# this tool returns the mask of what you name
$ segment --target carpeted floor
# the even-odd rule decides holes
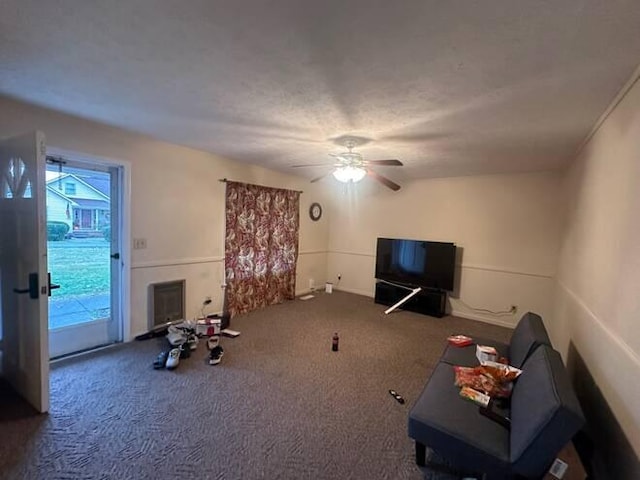
[[[446,336],[455,332],[507,340],[511,334],[508,329],[452,317],[440,319],[399,311],[387,316],[370,298],[335,291],[307,301],[296,300],[234,318],[231,327],[242,332],[241,337],[223,339],[225,354],[219,366],[208,366],[203,342],[192,357],[183,361],[175,371],[154,371],[151,365],[158,352],[166,346],[163,338],[131,343],[56,364],[51,371],[51,410],[49,415],[17,415],[0,419],[0,478],[25,479],[422,479],[423,474],[414,462],[414,447],[406,432],[407,414],[443,350]],[[336,330],[340,336],[340,352],[331,352],[331,337]],[[393,388],[408,400],[402,406],[387,393]]]

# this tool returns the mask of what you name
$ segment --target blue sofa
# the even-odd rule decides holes
[[[505,344],[491,339],[481,338],[474,338],[474,344],[463,348],[448,345],[439,361],[453,365],[466,366],[477,366],[478,362],[475,355],[476,351],[476,344],[494,346],[500,356],[508,358],[510,365],[520,369],[525,361],[539,345],[552,345],[540,316],[532,312],[528,312],[522,316],[512,334],[509,344]]]
[[[544,475],[563,446],[568,443],[584,424],[584,417],[559,354],[549,346],[546,331],[541,336],[540,325],[544,329],[540,317],[534,314],[527,314],[516,328],[509,346],[503,346],[502,354],[516,354],[516,362],[523,357],[520,368],[524,371],[515,382],[509,405],[501,411],[502,423],[489,416],[476,405],[459,396],[459,388],[454,385],[454,364],[460,354],[448,347],[409,414],[408,429],[409,437],[416,441],[416,463],[424,467],[426,450],[430,448],[458,471],[477,474],[485,474],[487,479],[538,479]],[[473,366],[469,352],[475,353],[474,347],[466,349],[460,358]],[[523,322],[529,326],[520,326]]]

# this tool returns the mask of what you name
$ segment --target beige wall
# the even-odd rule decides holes
[[[131,162],[131,237],[147,239],[148,249],[131,251],[131,335],[147,330],[147,288],[150,283],[179,278],[187,279],[187,316],[195,316],[205,295],[212,295],[216,311],[221,308],[221,296],[224,217],[224,185],[216,180],[223,177],[272,186],[301,189],[301,226],[297,292],[307,291],[310,278],[318,285],[342,277],[336,288],[373,296],[375,240],[379,235],[455,242],[463,250],[458,273],[459,285],[450,303],[455,314],[513,326],[522,311],[533,310],[545,316],[554,344],[565,356],[571,341],[585,361],[635,449],[640,453],[640,337],[637,326],[640,308],[640,89],[637,84],[610,116],[566,174],[544,173],[451,178],[408,182],[396,193],[381,188],[361,188],[347,193],[328,182],[317,186],[295,177],[233,162],[215,156],[0,97],[0,138],[35,129],[44,130],[49,145],[68,151]],[[495,317],[467,308],[462,302],[474,307],[501,311],[513,304],[519,305],[519,315]],[[306,213],[311,202],[320,201],[325,208],[321,222],[312,222]]]
[[[459,248],[458,287],[450,299],[452,313],[462,316],[512,326],[524,311],[532,310],[545,315],[550,311],[560,232],[560,173],[544,173],[499,175],[420,180],[407,183],[398,193],[380,187],[368,192],[366,188],[343,192],[335,192],[330,227],[328,277],[335,282],[339,273],[342,278],[336,288],[373,296],[376,238],[381,236],[455,242]],[[507,311],[512,304],[520,308],[516,315],[491,315],[469,308]]]
[[[584,361],[622,427],[636,453],[640,455],[640,323],[640,83],[637,83],[611,113],[588,143],[566,175],[563,186],[567,201],[566,226],[562,239],[556,290],[555,323],[551,329],[552,338],[557,348],[566,356],[571,342]]]
[[[147,330],[147,293],[149,283],[185,278],[187,282],[187,318],[197,315],[205,296],[210,295],[214,300],[212,311],[220,311],[222,304],[224,237],[224,184],[217,179],[226,178],[270,186],[304,190],[301,200],[300,254],[297,272],[297,292],[308,290],[308,277],[312,277],[319,283],[324,282],[326,267],[326,247],[328,231],[328,213],[318,222],[312,222],[306,212],[313,201],[324,201],[320,187],[300,178],[230,161],[211,154],[159,141],[140,135],[0,97],[0,138],[38,129],[45,133],[48,146],[65,151],[76,152],[85,157],[97,157],[129,162],[131,167],[131,238],[147,238],[147,250],[131,250],[130,264],[131,278],[130,300],[131,317],[129,334],[134,335]]]

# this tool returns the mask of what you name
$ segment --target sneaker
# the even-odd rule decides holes
[[[219,345],[220,336],[213,336],[211,337],[209,337],[207,341],[207,346],[208,350],[212,350]]]
[[[196,350],[198,345],[199,341],[198,337],[194,334],[189,334],[186,342],[188,346],[191,350]]]
[[[167,351],[162,351],[157,357],[153,364],[153,368],[156,369],[160,369],[165,368],[169,354],[169,352]]]
[[[211,365],[215,365],[219,363],[220,363],[221,359],[224,354],[224,351],[222,347],[218,345],[211,350],[209,358],[209,364]]]
[[[170,326],[166,337],[170,344],[175,347],[179,346],[183,344],[187,341],[187,336],[182,330],[178,329],[173,326]]]
[[[180,358],[183,359],[189,358],[191,354],[191,350],[187,344],[183,344],[178,347],[180,352]]]
[[[167,329],[168,333],[176,333],[180,334],[183,333],[183,329],[175,325],[169,325]]]
[[[171,350],[170,349],[166,363],[166,368],[170,370],[174,369],[178,366],[180,358],[180,350],[179,348],[175,348]]]
[[[181,329],[185,331],[195,331],[196,327],[196,321],[194,320],[186,320],[184,321],[174,325],[175,328]]]

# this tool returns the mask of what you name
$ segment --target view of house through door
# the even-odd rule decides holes
[[[52,358],[121,341],[120,288],[122,264],[120,258],[120,205],[121,173],[120,168],[59,157],[47,157],[46,182],[48,269],[53,283],[60,286],[49,298],[49,332],[50,354]]]

